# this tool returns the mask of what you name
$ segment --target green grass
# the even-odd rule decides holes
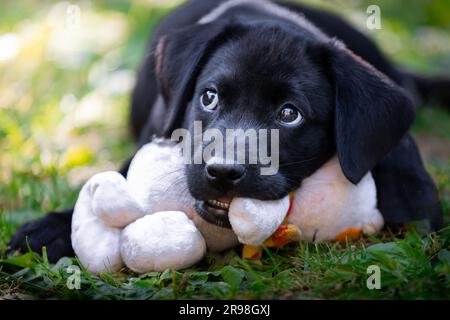
[[[128,4],[118,1],[98,1],[91,7],[82,7],[82,18],[90,27],[80,31],[80,45],[84,51],[80,53],[68,52],[79,58],[74,66],[65,66],[57,59],[48,59],[59,52],[52,47],[52,37],[65,36],[64,19],[53,21],[56,26],[49,29],[47,21],[50,9],[56,10],[51,1],[6,1],[2,8],[0,23],[0,34],[10,32],[27,41],[14,59],[0,64],[0,182],[0,298],[148,299],[191,298],[253,298],[288,299],[307,298],[360,299],[371,298],[390,299],[450,299],[450,227],[428,235],[420,223],[411,224],[401,232],[395,233],[387,230],[377,236],[346,244],[328,243],[316,244],[300,243],[275,251],[266,251],[262,260],[257,262],[240,259],[240,248],[218,255],[208,256],[192,269],[135,275],[126,270],[94,276],[82,270],[80,290],[69,290],[66,284],[70,276],[66,267],[79,262],[72,258],[63,258],[54,266],[35,253],[4,257],[7,240],[22,223],[73,205],[83,181],[96,172],[119,167],[121,163],[133,150],[126,123],[129,91],[109,91],[106,80],[127,72],[133,74],[144,52],[147,38],[153,25],[170,8],[160,8],[137,1]],[[450,10],[450,3],[443,1],[423,1],[407,2],[369,1],[382,7],[383,30],[371,32],[371,36],[396,60],[413,69],[431,73],[445,68],[450,62],[450,39],[441,35],[448,26],[448,19],[442,16]],[[438,187],[447,227],[450,220],[450,114],[435,108],[422,108],[412,130],[422,150],[427,168],[432,175]],[[363,28],[361,17],[368,2],[319,1],[307,0],[341,13]],[[117,37],[102,45],[89,43],[89,33],[95,28],[110,22],[119,23]],[[369,265],[378,265],[381,270],[381,290],[369,290],[366,285]],[[420,34],[424,23],[430,24],[426,38]],[[399,45],[391,47],[394,35]],[[439,44],[426,42],[435,39]]]
[[[81,274],[81,290],[69,290],[66,284],[70,276],[67,272],[67,267],[78,262],[74,259],[63,258],[56,265],[51,265],[36,254],[32,253],[0,261],[2,268],[0,272],[4,294],[19,297],[24,294],[38,298],[101,299],[188,299],[196,298],[235,299],[296,299],[317,298],[350,299],[384,299],[388,298],[405,299],[449,299],[450,252],[449,248],[450,228],[447,227],[436,234],[421,236],[415,231],[409,231],[402,235],[385,234],[380,238],[368,239],[348,245],[332,244],[311,244],[303,243],[273,252],[267,250],[262,261],[249,261],[241,259],[234,249],[223,256],[209,256],[192,269],[180,271],[167,270],[161,273],[155,272],[138,276],[126,272],[116,273],[104,273],[94,276],[83,270]],[[381,290],[369,290],[366,285],[368,276],[367,268],[373,264],[381,268]]]

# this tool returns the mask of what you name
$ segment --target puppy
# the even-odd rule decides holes
[[[370,40],[335,15],[300,5],[259,0],[198,0],[188,2],[164,19],[154,33],[149,53],[143,61],[132,98],[131,126],[140,146],[151,140],[154,135],[170,138],[174,130],[184,128],[194,134],[194,121],[201,121],[203,130],[214,129],[226,136],[226,129],[276,130],[279,134],[278,171],[270,175],[261,175],[261,164],[190,161],[185,170],[189,191],[197,201],[197,209],[204,220],[221,227],[227,227],[227,205],[234,196],[251,197],[264,200],[279,199],[300,186],[302,182],[335,155],[346,179],[355,185],[371,170],[377,186],[378,207],[387,225],[396,226],[411,220],[428,219],[433,229],[442,225],[442,215],[435,186],[423,166],[415,144],[408,132],[415,115],[413,98],[430,98],[430,94],[447,103],[449,90],[426,90],[436,84],[441,88],[450,88],[450,82],[417,77],[400,71],[385,58]],[[32,249],[38,251],[46,244],[50,260],[73,254],[70,242],[71,209],[62,214],[52,214],[22,227],[10,241],[11,249],[26,249],[26,235]],[[192,142],[192,147],[208,147],[208,142]],[[121,172],[128,171],[126,164]]]

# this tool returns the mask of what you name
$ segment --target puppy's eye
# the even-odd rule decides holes
[[[211,89],[208,89],[201,95],[200,100],[202,107],[210,111],[215,110],[218,104],[219,99],[216,91]]]
[[[282,106],[282,107],[279,111],[277,116],[277,120],[284,124],[291,126],[296,125],[302,122],[303,118],[300,112],[297,108],[297,107],[292,104],[286,104]]]

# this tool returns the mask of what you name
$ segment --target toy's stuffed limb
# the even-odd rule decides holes
[[[116,271],[123,267],[123,263],[120,252],[120,235],[122,227],[143,216],[143,211],[141,207],[129,193],[127,188],[126,181],[118,172],[105,172],[93,176],[83,187],[81,191],[75,207],[72,219],[72,230],[71,239],[73,248],[77,256],[81,262],[90,272],[97,273],[109,270]]]
[[[134,271],[140,273],[152,271],[162,271],[168,268],[177,269],[188,267],[199,261],[204,255],[206,251],[205,241],[201,234],[185,213],[177,211],[156,212],[150,215],[145,215],[145,211],[132,192],[127,181],[120,174],[113,172],[104,172],[94,176],[83,186],[76,204],[72,220],[72,242],[75,253],[86,269],[93,273],[98,273],[106,271],[118,271],[125,265]]]
[[[109,226],[114,227],[122,228],[134,221],[142,217],[145,213],[141,205],[134,195],[130,193],[128,184],[124,177],[116,172],[105,172],[93,176],[89,182],[89,194],[92,195],[92,205],[93,213]]]
[[[121,252],[124,262],[129,268],[138,273],[142,273],[152,271],[163,271],[168,268],[176,270],[189,267],[201,260],[206,252],[206,244],[202,235],[191,220],[183,212],[177,211],[164,211],[145,216],[129,225],[122,231],[121,240]]]
[[[123,267],[123,263],[120,253],[120,229],[108,226],[95,215],[92,209],[92,189],[88,181],[83,187],[80,192],[74,211],[72,219],[72,226],[71,241],[75,254],[86,269],[93,273],[98,273],[109,270],[116,271]]]
[[[291,196],[289,195],[280,200],[272,201],[263,201],[254,199],[240,198],[235,198],[231,203],[229,213],[230,223],[240,242],[244,244],[242,254],[243,258],[248,259],[261,259],[263,247],[272,248],[281,247],[291,242],[299,241],[301,233],[299,229],[294,225],[281,224],[286,221],[286,217],[290,210],[291,206]]]
[[[234,198],[230,205],[229,214],[230,223],[240,242],[252,246],[259,246],[274,233],[284,220],[289,209],[290,204],[289,195],[280,200],[265,201],[247,198]]]
[[[350,227],[345,230],[341,232],[336,236],[335,241],[344,243],[348,241],[352,241],[360,239],[362,235],[372,235],[376,233],[381,230],[384,225],[384,220],[381,214],[377,209],[373,209],[370,214],[365,216],[365,220],[361,221],[362,227]]]

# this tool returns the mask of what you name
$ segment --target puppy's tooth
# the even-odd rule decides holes
[[[213,199],[212,200],[208,200],[206,201],[209,205],[220,209],[227,210],[228,210],[230,205],[229,203],[226,203]]]

